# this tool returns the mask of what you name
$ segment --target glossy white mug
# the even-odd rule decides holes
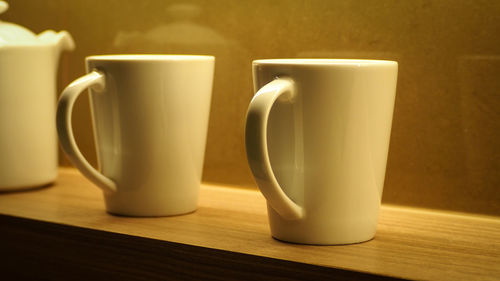
[[[211,56],[167,55],[108,55],[86,57],[87,74],[73,82],[62,92],[57,109],[57,127],[61,146],[73,164],[88,178],[103,190],[106,207],[108,213],[131,216],[166,216],[188,213],[196,210],[202,173],[211,98],[215,58]],[[82,155],[76,144],[71,127],[71,116],[73,104],[78,96],[87,88],[90,90],[90,102],[98,159],[99,171],[90,165]]]
[[[372,239],[375,234],[385,175],[395,97],[398,66],[397,62],[376,60],[310,59],[273,59],[253,61],[254,86],[256,93],[248,107],[245,136],[248,161],[257,184],[267,201],[271,233],[276,239],[296,243],[330,245],[362,242]]]

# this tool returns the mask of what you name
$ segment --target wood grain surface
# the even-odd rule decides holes
[[[269,232],[264,197],[257,191],[220,186],[203,185],[201,189],[199,209],[188,215],[157,218],[134,218],[109,215],[105,211],[101,192],[74,169],[61,169],[57,184],[52,186],[30,191],[0,194],[0,271],[16,279],[20,277],[31,279],[66,279],[73,273],[73,279],[110,278],[136,280],[165,279],[183,279],[198,280],[271,279],[350,280],[388,278],[398,278],[424,280],[500,280],[500,218],[489,217],[383,205],[375,239],[361,244],[337,246],[313,246],[284,243],[273,239]]]

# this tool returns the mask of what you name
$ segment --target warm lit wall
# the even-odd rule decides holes
[[[500,1],[446,0],[351,0],[347,1],[325,0],[246,0],[242,1],[228,0],[167,1],[163,0],[123,1],[112,0],[10,0],[10,9],[0,16],[2,20],[16,22],[38,32],[47,28],[68,30],[76,40],[77,50],[62,57],[59,88],[84,73],[84,56],[96,54],[121,53],[187,53],[216,55],[216,73],[204,173],[204,181],[250,186],[254,185],[246,163],[243,139],[244,118],[247,105],[252,95],[251,60],[261,58],[295,57],[364,58],[390,59],[399,61],[398,88],[386,181],[383,201],[391,203],[500,215],[500,65]],[[90,161],[96,163],[87,99],[79,99],[74,118],[75,131],[80,145]]]

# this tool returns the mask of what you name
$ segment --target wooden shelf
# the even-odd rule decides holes
[[[53,186],[31,191],[0,194],[0,273],[14,278],[103,280],[116,279],[139,280],[164,279],[193,279],[197,280],[224,279],[282,279],[337,280],[386,279],[396,278],[426,280],[498,280],[500,276],[500,219],[496,217],[484,217],[383,205],[376,238],[366,243],[342,246],[313,246],[290,244],[277,241],[270,237],[264,199],[258,191],[204,184],[201,189],[199,209],[190,215],[156,218],[134,218],[113,216],[105,212],[101,192],[72,168],[61,168],[58,182]]]

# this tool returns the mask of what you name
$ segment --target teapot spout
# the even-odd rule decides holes
[[[75,48],[75,44],[71,35],[66,31],[56,32],[52,30],[46,30],[38,35],[38,39],[42,42],[45,42],[49,44],[54,44],[59,52],[66,51],[70,51],[74,49]]]

